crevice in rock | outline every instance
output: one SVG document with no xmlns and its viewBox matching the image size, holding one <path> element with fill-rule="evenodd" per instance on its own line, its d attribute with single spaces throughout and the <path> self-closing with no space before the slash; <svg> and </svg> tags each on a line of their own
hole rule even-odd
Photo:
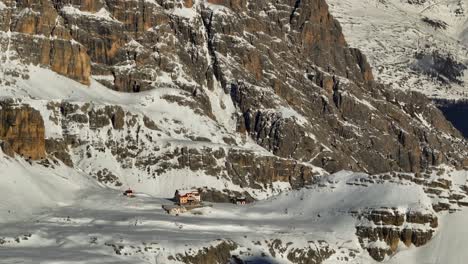
<svg viewBox="0 0 468 264">
<path fill-rule="evenodd" d="M 289 22 L 291 25 L 293 18 L 294 20 L 295 13 L 296 15 L 297 10 L 301 4 L 301 0 L 296 0 L 294 7 L 290 16 L 290 20 Z"/>
<path fill-rule="evenodd" d="M 220 82 L 223 89 L 226 90 L 226 85 L 227 87 L 226 81 L 223 77 L 221 67 L 220 69 L 218 58 L 217 59 L 215 48 L 213 42 L 214 35 L 212 30 L 212 26 L 214 14 L 214 12 L 210 10 L 203 10 L 202 13 L 202 19 L 205 30 L 205 31 L 207 38 L 207 46 L 210 58 L 211 58 L 211 67 L 216 80 Z M 207 17 L 203 15 L 204 11 L 206 13 Z"/>
</svg>

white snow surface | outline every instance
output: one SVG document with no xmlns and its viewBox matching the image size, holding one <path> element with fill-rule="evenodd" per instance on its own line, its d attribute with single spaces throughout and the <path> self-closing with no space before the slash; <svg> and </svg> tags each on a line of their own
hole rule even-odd
<svg viewBox="0 0 468 264">
<path fill-rule="evenodd" d="M 81 16 L 88 17 L 86 18 L 99 20 L 112 22 L 116 23 L 120 23 L 118 20 L 114 19 L 108 10 L 103 7 L 98 11 L 94 13 L 92 12 L 82 11 L 70 5 L 69 5 L 62 7 L 61 11 L 68 15 Z"/>
<path fill-rule="evenodd" d="M 21 159 L 14 159 L 7 157 L 0 151 L 0 186 L 2 186 L 0 204 L 0 223 L 17 220 L 26 217 L 30 217 L 42 209 L 47 207 L 64 206 L 73 202 L 78 192 L 82 189 L 87 189 L 92 190 L 97 184 L 84 175 L 66 166 L 58 165 L 54 171 L 41 166 L 35 166 Z"/>
<path fill-rule="evenodd" d="M 196 17 L 198 13 L 192 8 L 177 8 L 173 10 L 173 14 L 177 15 L 178 16 L 190 19 L 192 19 Z"/>
<path fill-rule="evenodd" d="M 83 173 L 75 172 L 59 164 L 52 168 L 46 168 L 35 162 L 30 163 L 2 156 L 0 160 L 0 183 L 2 187 L 0 194 L 0 218 L 2 225 L 0 233 L 0 255 L 1 263 L 154 263 L 182 263 L 168 258 L 179 253 L 193 255 L 203 246 L 216 245 L 219 238 L 228 239 L 242 245 L 241 251 L 251 250 L 253 255 L 269 252 L 266 244 L 256 242 L 278 239 L 297 248 L 309 247 L 310 241 L 326 240 L 332 249 L 342 252 L 353 251 L 356 255 L 352 263 L 375 263 L 361 247 L 355 234 L 355 225 L 359 221 L 348 213 L 352 210 L 357 211 L 373 208 L 392 207 L 402 210 L 431 210 L 431 201 L 419 185 L 395 183 L 371 184 L 366 187 L 347 184 L 368 175 L 343 171 L 323 178 L 320 185 L 296 191 L 286 191 L 265 200 L 243 206 L 228 204 L 217 204 L 178 216 L 167 215 L 160 206 L 170 203 L 164 190 L 149 196 L 136 188 L 137 198 L 126 198 L 119 192 L 100 185 Z M 468 213 L 465 211 L 442 217 L 442 224 L 433 241 L 421 248 L 403 249 L 390 259 L 388 263 L 449 263 L 453 264 L 464 263 L 466 253 L 463 248 L 467 241 L 468 229 L 464 223 L 468 220 Z M 446 177 L 453 177 L 455 183 L 466 184 L 466 172 L 456 172 Z M 338 252 L 325 262 L 330 264 L 344 263 Z M 279 254 L 270 263 L 290 263 L 284 255 Z M 116 254 L 115 247 L 120 249 L 120 254 Z M 168 189 L 173 187 L 164 185 Z"/>
<path fill-rule="evenodd" d="M 453 56 L 457 61 L 466 65 L 468 60 L 468 0 L 435 0 L 419 1 L 423 4 L 410 4 L 405 0 L 327 0 L 331 13 L 341 24 L 347 41 L 351 46 L 361 49 L 368 59 L 373 69 L 374 75 L 379 81 L 390 85 L 394 88 L 421 92 L 432 98 L 455 99 L 468 99 L 468 89 L 466 83 L 468 79 L 468 70 L 464 70 L 464 76 L 459 76 L 460 80 L 466 82 L 459 84 L 455 83 L 443 84 L 433 78 L 417 72 L 413 68 L 416 53 L 437 51 L 442 54 Z M 437 29 L 424 22 L 424 18 L 442 22 L 447 25 L 446 29 Z M 457 13 L 460 8 L 463 12 Z"/>
<path fill-rule="evenodd" d="M 163 99 L 164 95 L 171 95 L 183 97 L 188 97 L 185 92 L 179 89 L 162 88 L 136 94 L 122 93 L 110 90 L 99 83 L 95 80 L 91 80 L 91 86 L 86 86 L 81 84 L 46 69 L 30 65 L 26 68 L 29 75 L 29 79 L 18 79 L 16 85 L 11 87 L 2 87 L 2 97 L 22 98 L 23 102 L 30 104 L 37 109 L 44 113 L 48 112 L 45 106 L 49 101 L 65 101 L 75 103 L 90 103 L 96 105 L 118 105 L 131 112 L 143 114 L 147 116 L 157 123 L 164 122 L 167 129 L 171 129 L 165 120 L 176 120 L 176 122 L 182 122 L 180 126 L 185 128 L 193 134 L 202 137 L 210 138 L 215 143 L 223 143 L 222 138 L 223 134 L 229 134 L 228 131 L 209 118 L 195 113 L 194 110 Z M 46 130 L 46 138 L 52 138 L 59 137 L 58 131 L 54 131 L 54 125 L 50 123 Z M 216 116 L 221 120 L 221 124 L 225 123 L 228 128 L 233 128 L 232 116 Z M 228 109 L 232 112 L 232 102 Z M 48 117 L 43 118 L 48 123 Z M 219 101 L 226 101 L 223 97 Z M 217 114 L 222 113 L 220 110 Z"/>
</svg>

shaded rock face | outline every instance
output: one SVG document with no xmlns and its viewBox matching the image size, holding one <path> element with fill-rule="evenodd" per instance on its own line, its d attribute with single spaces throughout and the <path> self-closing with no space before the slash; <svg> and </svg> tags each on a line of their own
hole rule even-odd
<svg viewBox="0 0 468 264">
<path fill-rule="evenodd" d="M 69 149 L 68 144 L 65 140 L 61 139 L 46 139 L 46 152 L 51 156 L 59 160 L 65 164 L 70 167 L 73 167 L 73 162 L 69 153 Z"/>
<path fill-rule="evenodd" d="M 294 160 L 290 159 L 284 159 L 273 156 L 265 156 L 254 153 L 247 150 L 230 150 L 205 148 L 201 149 L 191 148 L 176 148 L 173 152 L 168 152 L 158 157 L 153 157 L 140 161 L 135 164 L 145 167 L 152 167 L 157 168 L 156 175 L 175 169 L 189 169 L 192 171 L 203 170 L 206 174 L 217 177 L 223 176 L 229 179 L 233 183 L 242 187 L 249 187 L 255 189 L 261 189 L 271 187 L 274 182 L 285 182 L 290 183 L 293 188 L 300 188 L 313 183 L 320 174 L 314 170 L 314 168 L 305 164 L 301 164 Z M 177 159 L 177 163 L 170 164 L 166 162 Z"/>
<path fill-rule="evenodd" d="M 393 255 L 397 250 L 401 241 L 407 247 L 413 245 L 417 247 L 422 246 L 429 242 L 432 237 L 435 230 L 438 226 L 438 217 L 433 213 L 427 212 L 413 211 L 401 212 L 396 209 L 385 208 L 366 211 L 359 216 L 359 218 L 368 220 L 372 224 L 368 225 L 364 224 L 356 226 L 356 234 L 362 247 L 367 250 L 370 255 L 377 261 L 383 261 L 385 257 Z"/>
<path fill-rule="evenodd" d="M 237 197 L 241 197 L 242 196 L 246 198 L 246 202 L 249 203 L 254 202 L 255 200 L 248 192 L 244 192 L 232 191 L 228 189 L 222 190 L 222 191 L 214 189 L 204 188 L 200 188 L 199 190 L 201 194 L 201 198 L 202 200 L 207 202 L 224 203 L 233 203 Z"/>
<path fill-rule="evenodd" d="M 76 104 L 65 102 L 49 102 L 46 107 L 52 113 L 47 118 L 56 129 L 61 130 L 61 138 L 48 138 L 46 146 L 48 154 L 70 166 L 74 166 L 73 160 L 88 161 L 99 159 L 101 154 L 108 153 L 107 158 L 113 159 L 119 168 L 109 165 L 101 165 L 96 168 L 81 168 L 103 183 L 113 186 L 121 186 L 121 181 L 118 180 L 121 169 L 131 169 L 135 172 L 132 176 L 151 180 L 175 170 L 186 170 L 203 173 L 210 176 L 227 179 L 234 184 L 243 188 L 250 188 L 258 190 L 272 188 L 275 182 L 289 183 L 294 188 L 300 188 L 314 183 L 323 172 L 308 164 L 292 159 L 281 158 L 267 153 L 262 154 L 249 150 L 227 145 L 215 146 L 198 146 L 194 144 L 187 146 L 179 146 L 175 143 L 167 142 L 166 130 L 161 130 L 156 123 L 146 116 L 132 113 L 119 106 L 96 106 L 88 103 Z M 229 195 L 217 193 L 210 193 L 212 200 L 229 202 Z M 193 142 L 208 143 L 200 139 L 193 139 Z M 87 135 L 85 138 L 79 135 Z"/>
<path fill-rule="evenodd" d="M 244 0 L 177 1 L 173 0 L 139 1 L 112 0 L 104 2 L 92 0 L 43 0 L 45 1 L 7 2 L 7 8 L 1 10 L 0 28 L 6 33 L 2 35 L 2 46 L 14 48 L 19 57 L 28 62 L 49 66 L 52 70 L 84 83 L 90 83 L 90 76 L 112 89 L 124 92 L 139 92 L 163 87 L 182 89 L 196 100 L 201 114 L 216 120 L 210 95 L 214 91 L 230 95 L 235 105 L 238 124 L 237 131 L 251 137 L 257 143 L 279 157 L 322 167 L 331 173 L 344 169 L 374 173 L 393 171 L 418 172 L 443 163 L 461 167 L 467 154 L 467 146 L 460 134 L 424 96 L 416 93 L 410 94 L 391 90 L 374 82 L 372 71 L 363 54 L 347 45 L 339 24 L 330 14 L 325 0 L 281 1 L 262 0 L 258 1 Z M 116 119 L 115 123 L 117 130 L 122 121 Z"/>
<path fill-rule="evenodd" d="M 309 241 L 309 247 L 300 248 L 296 248 L 290 243 L 285 243 L 278 239 L 272 241 L 268 241 L 269 252 L 273 258 L 280 257 L 284 258 L 285 256 L 291 263 L 304 264 L 318 264 L 322 263 L 327 260 L 331 256 L 336 253 L 334 249 L 332 249 L 328 243 L 324 241 Z"/>
<path fill-rule="evenodd" d="M 16 105 L 11 102 L 0 102 L 0 140 L 2 143 L 2 148 L 3 152 L 10 156 L 17 154 L 34 160 L 45 158 L 45 132 L 44 123 L 40 113 L 36 110 L 28 106 L 20 105 Z"/>
<path fill-rule="evenodd" d="M 199 264 L 213 263 L 213 264 L 236 263 L 276 263 L 275 259 L 282 259 L 287 258 L 291 263 L 298 264 L 318 264 L 322 263 L 332 256 L 335 252 L 326 241 L 309 241 L 307 246 L 302 248 L 293 246 L 292 243 L 286 243 L 279 239 L 253 242 L 255 247 L 264 244 L 268 248 L 268 252 L 263 252 L 261 256 L 253 256 L 250 247 L 245 251 L 241 250 L 239 255 L 231 255 L 231 253 L 243 245 L 230 241 L 221 241 L 215 246 L 206 247 L 195 252 L 188 252 L 174 256 L 170 256 L 168 260 L 177 260 L 184 263 Z"/>
<path fill-rule="evenodd" d="M 229 263 L 231 256 L 231 251 L 235 250 L 237 247 L 236 243 L 223 241 L 221 243 L 215 246 L 207 247 L 199 251 L 195 254 L 191 255 L 187 254 L 179 254 L 174 257 L 170 257 L 170 259 L 174 259 L 183 262 L 181 263 L 200 264 L 211 263 L 216 264 L 220 264 Z"/>
<path fill-rule="evenodd" d="M 452 140 L 444 139 L 423 126 L 423 120 L 413 121 L 421 114 L 428 120 L 429 125 L 454 137 L 460 137 L 459 133 L 447 122 L 438 110 L 419 94 L 408 94 L 390 90 L 373 82 L 372 72 L 364 55 L 357 50 L 349 48 L 344 40 L 339 25 L 329 14 L 326 4 L 322 1 L 298 1 L 292 6 L 285 3 L 275 5 L 275 11 L 266 9 L 267 2 L 255 1 L 243 9 L 245 16 L 205 11 L 204 18 L 215 75 L 225 89 L 229 91 L 241 114 L 239 121 L 239 131 L 248 133 L 259 144 L 279 156 L 310 162 L 332 172 L 343 169 L 362 170 L 374 173 L 396 170 L 416 172 L 441 163 L 450 162 L 460 165 L 462 157 L 456 154 L 457 150 L 466 151 L 466 145 L 453 146 Z M 284 105 L 291 107 L 296 112 L 277 111 Z M 309 122 L 297 122 L 294 117 L 305 118 Z M 231 2 L 222 1 L 227 6 Z"/>
</svg>

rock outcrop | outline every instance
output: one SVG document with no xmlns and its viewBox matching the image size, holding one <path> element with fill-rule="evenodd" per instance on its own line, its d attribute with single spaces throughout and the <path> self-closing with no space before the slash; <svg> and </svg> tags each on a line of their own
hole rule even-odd
<svg viewBox="0 0 468 264">
<path fill-rule="evenodd" d="M 65 21 L 58 13 L 52 1 L 5 1 L 6 8 L 0 9 L 0 15 L 4 18 L 0 20 L 0 29 L 4 32 L 0 38 L 2 45 L 2 50 L 7 50 L 6 60 L 10 60 L 12 55 L 10 51 L 15 51 L 24 63 L 47 66 L 57 73 L 61 74 L 85 84 L 90 84 L 91 63 L 85 47 L 79 43 L 73 40 Z"/>
<path fill-rule="evenodd" d="M 356 234 L 362 247 L 367 250 L 370 255 L 377 261 L 383 261 L 386 257 L 394 254 L 397 250 L 401 242 L 407 247 L 413 245 L 417 247 L 422 246 L 429 242 L 438 226 L 438 218 L 434 213 L 428 212 L 423 212 L 416 210 L 410 210 L 406 212 L 402 212 L 395 208 L 382 208 L 378 209 L 370 210 L 359 215 L 360 220 L 365 219 L 366 221 L 356 227 Z"/>
<path fill-rule="evenodd" d="M 183 263 L 197 264 L 214 263 L 212 264 L 218 263 L 220 264 L 229 262 L 231 258 L 231 251 L 235 250 L 238 246 L 234 243 L 230 241 L 223 241 L 218 244 L 219 245 L 207 247 L 198 251 L 196 254 L 179 254 L 174 257 L 168 258 L 171 260 L 177 260 Z"/>
<path fill-rule="evenodd" d="M 235 240 L 219 239 L 209 242 L 206 246 L 196 247 L 198 246 L 181 248 L 172 255 L 161 256 L 158 260 L 161 261 L 178 262 L 190 264 L 220 264 L 233 263 L 237 264 L 252 263 L 272 263 L 277 259 L 283 259 L 294 264 L 322 264 L 337 252 L 326 242 L 321 240 L 317 241 L 308 241 L 302 246 L 295 245 L 291 242 L 278 238 L 259 241 L 239 241 Z M 160 256 L 162 251 L 161 247 L 156 243 L 143 243 L 143 245 L 132 245 L 106 242 L 105 245 L 112 248 L 116 255 L 135 256 L 141 256 L 147 253 L 151 253 Z M 11 241 L 5 241 L 6 244 Z"/>
<path fill-rule="evenodd" d="M 96 106 L 88 103 L 80 104 L 75 104 L 67 102 L 51 102 L 45 107 L 52 113 L 47 117 L 51 129 L 61 130 L 61 138 L 47 138 L 46 145 L 48 154 L 70 166 L 74 166 L 72 156 L 77 160 L 95 160 L 103 153 L 108 153 L 107 158 L 114 160 L 119 167 L 110 166 L 99 169 L 91 168 L 82 168 L 103 183 L 113 186 L 118 186 L 122 185 L 119 175 L 120 168 L 134 170 L 134 176 L 150 180 L 176 170 L 202 172 L 206 175 L 229 180 L 230 182 L 243 188 L 262 189 L 271 188 L 274 182 L 281 182 L 288 183 L 294 188 L 300 188 L 307 185 L 311 185 L 324 172 L 306 163 L 298 162 L 297 160 L 278 157 L 267 153 L 259 153 L 249 149 L 237 147 L 234 139 L 229 140 L 225 138 L 228 143 L 209 146 L 210 140 L 202 138 L 194 138 L 192 142 L 197 142 L 208 146 L 193 144 L 186 146 L 179 146 L 175 143 L 160 144 L 159 141 L 166 140 L 167 134 L 172 132 L 169 128 L 160 129 L 157 124 L 148 117 L 140 114 L 134 114 L 118 106 Z M 79 135 L 87 135 L 86 139 Z"/>
<path fill-rule="evenodd" d="M 166 183 L 205 189 L 206 200 L 227 202 L 229 194 L 244 195 L 250 200 L 263 198 L 286 189 L 319 186 L 334 189 L 319 179 L 324 175 L 342 170 L 365 172 L 364 176 L 345 184 L 360 186 L 392 182 L 417 184 L 427 199 L 424 209 L 370 208 L 350 213 L 357 217 L 356 235 L 362 248 L 379 262 L 395 253 L 400 245 L 421 247 L 431 239 L 438 225 L 437 211 L 453 212 L 468 204 L 468 185 L 459 186 L 433 168 L 443 164 L 453 169 L 468 166 L 468 143 L 429 100 L 421 94 L 394 90 L 376 82 L 371 68 L 364 54 L 348 45 L 338 22 L 330 13 L 325 0 L 160 0 L 144 1 L 122 0 L 7 0 L 0 10 L 0 77 L 8 75 L 18 80 L 28 79 L 28 64 L 39 65 L 97 90 L 72 93 L 45 95 L 32 91 L 36 82 L 18 82 L 17 87 L 0 78 L 0 83 L 11 95 L 22 94 L 24 102 L 0 101 L 0 140 L 3 152 L 11 156 L 17 154 L 33 160 L 48 158 L 38 164 L 49 168 L 62 163 L 90 175 L 103 184 L 116 188 L 131 184 L 140 192 L 168 192 Z M 231 255 L 241 247 L 240 243 L 221 240 L 197 251 L 179 253 L 170 259 L 186 263 L 223 263 L 240 260 L 260 252 L 265 256 L 302 264 L 318 264 L 336 254 L 345 261 L 352 260 L 355 251 L 322 241 L 306 241 L 302 244 L 262 238 L 248 246 L 258 246 L 256 253 L 241 251 L 237 257 Z M 146 245 L 139 248 L 106 242 L 118 255 L 147 250 Z M 21 64 L 21 71 L 10 70 Z M 112 89 L 107 97 L 105 87 Z M 81 89 L 83 85 L 71 82 Z"/>
<path fill-rule="evenodd" d="M 416 93 L 410 94 L 391 90 L 374 82 L 372 72 L 363 53 L 347 46 L 338 23 L 329 13 L 325 1 L 302 1 L 272 4 L 274 8 L 264 8 L 268 1 L 256 1 L 241 8 L 245 15 L 232 15 L 228 12 L 202 11 L 207 30 L 209 46 L 216 78 L 231 95 L 240 112 L 239 131 L 248 133 L 256 142 L 276 155 L 312 163 L 332 172 L 343 169 L 362 170 L 374 173 L 397 170 L 417 172 L 442 163 L 461 164 L 462 157 L 456 153 L 466 151 L 466 144 L 457 144 L 430 131 L 434 129 L 458 139 L 461 135 L 445 120 L 442 114 L 421 95 Z M 230 2 L 221 2 L 230 8 Z"/>
<path fill-rule="evenodd" d="M 265 241 L 268 245 L 270 253 L 272 257 L 279 257 L 288 259 L 291 263 L 304 264 L 318 264 L 322 263 L 332 256 L 336 251 L 330 247 L 330 245 L 325 241 L 308 241 L 308 247 L 298 248 L 294 247 L 291 243 L 285 243 L 279 239 L 269 241 Z"/>
<path fill-rule="evenodd" d="M 233 255 L 231 253 L 243 245 L 230 241 L 221 241 L 215 246 L 206 247 L 195 252 L 188 252 L 169 257 L 170 260 L 177 260 L 186 263 L 196 264 L 215 263 L 223 264 L 226 263 L 248 263 L 250 262 L 269 263 L 270 259 L 281 258 L 287 259 L 290 263 L 299 264 L 318 264 L 322 263 L 332 256 L 335 252 L 326 241 L 309 241 L 307 246 L 303 248 L 296 248 L 290 243 L 285 243 L 280 239 L 253 242 L 255 247 L 264 244 L 269 250 L 261 255 L 257 256 L 252 252 L 252 248 L 247 248 L 245 252 L 241 250 L 239 255 Z"/>
<path fill-rule="evenodd" d="M 45 129 L 43 120 L 39 111 L 25 105 L 18 105 L 11 101 L 0 102 L 0 140 L 3 152 L 10 156 L 17 154 L 29 159 L 35 160 L 44 158 L 46 156 L 45 151 Z"/>
</svg>

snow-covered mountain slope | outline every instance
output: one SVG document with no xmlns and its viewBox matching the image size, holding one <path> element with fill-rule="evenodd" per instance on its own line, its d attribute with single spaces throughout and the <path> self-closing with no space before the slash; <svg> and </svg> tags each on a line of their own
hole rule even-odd
<svg viewBox="0 0 468 264">
<path fill-rule="evenodd" d="M 31 166 L 33 164 L 21 159 L 13 159 L 8 157 L 0 151 L 0 186 L 2 187 L 0 203 L 0 223 L 2 223 L 27 219 L 49 207 L 64 206 L 75 202 L 77 196 L 81 190 L 92 190 L 97 185 L 92 178 L 88 178 L 78 171 L 63 165 L 59 165 L 53 170 L 49 169 L 45 166 Z"/>
<path fill-rule="evenodd" d="M 218 190 L 228 189 L 243 192 L 249 190 L 254 195 L 253 184 L 260 187 L 259 197 L 291 187 L 290 177 L 277 191 L 276 182 L 283 181 L 286 176 L 260 180 L 251 179 L 251 174 L 264 178 L 265 171 L 252 171 L 269 166 L 274 162 L 279 166 L 300 168 L 301 166 L 291 160 L 278 158 L 249 139 L 228 129 L 233 116 L 220 110 L 216 112 L 226 124 L 221 124 L 204 115 L 200 114 L 201 110 L 196 108 L 196 103 L 181 89 L 158 89 L 135 94 L 126 94 L 112 91 L 93 80 L 89 87 L 83 85 L 43 68 L 28 66 L 23 69 L 30 76 L 26 80 L 18 79 L 13 87 L 4 86 L 2 95 L 8 98 L 14 98 L 17 105 L 26 104 L 39 111 L 44 118 L 46 145 L 51 146 L 49 152 L 54 154 L 60 161 L 98 179 L 103 183 L 122 190 L 131 187 L 150 194 L 156 194 L 170 197 L 177 188 L 208 187 Z M 303 169 L 309 170 L 311 176 L 328 174 L 322 169 L 304 162 Z M 252 164 L 240 164 L 235 155 L 248 155 L 253 156 Z M 245 172 L 232 173 L 224 169 L 226 162 L 236 170 L 240 165 Z M 213 93 L 212 99 L 226 100 L 225 105 L 232 104 L 229 98 L 216 97 Z M 255 161 L 264 160 L 264 164 L 256 164 Z M 187 161 L 181 160 L 181 156 L 187 156 Z M 64 145 L 72 142 L 73 147 Z"/>
<path fill-rule="evenodd" d="M 443 219 L 446 210 L 458 211 L 462 208 L 465 198 L 466 175 L 447 167 L 440 172 L 436 169 L 419 180 L 415 174 L 390 174 L 373 176 L 343 172 L 329 176 L 326 172 L 309 164 L 303 164 L 314 172 L 316 182 L 308 182 L 308 189 L 292 191 L 291 179 L 269 178 L 261 188 L 249 186 L 250 177 L 245 178 L 244 184 L 223 169 L 213 171 L 219 176 L 215 178 L 206 167 L 193 165 L 181 168 L 171 156 L 164 162 L 173 163 L 154 177 L 147 167 L 137 165 L 146 159 L 163 157 L 179 148 L 187 147 L 204 151 L 210 148 L 254 153 L 254 158 L 265 157 L 276 158 L 271 153 L 236 133 L 230 132 L 212 120 L 193 112 L 192 108 L 162 99 L 165 95 L 184 96 L 184 92 L 176 89 L 159 89 L 136 94 L 127 94 L 111 91 L 94 81 L 87 87 L 40 67 L 26 66 L 29 78 L 16 80 L 16 86 L 5 87 L 3 95 L 16 100 L 17 107 L 24 103 L 40 111 L 44 119 L 46 141 L 81 140 L 86 144 L 72 143 L 67 153 L 73 167 L 65 167 L 66 158 L 37 161 L 26 161 L 17 156 L 13 158 L 2 155 L 1 183 L 4 190 L 0 199 L 1 221 L 8 227 L 1 233 L 5 264 L 17 261 L 33 263 L 39 260 L 50 264 L 59 259 L 65 263 L 86 259 L 86 263 L 156 263 L 190 263 L 187 256 L 195 257 L 203 247 L 213 247 L 213 251 L 223 250 L 225 255 L 240 255 L 244 260 L 257 259 L 273 263 L 300 263 L 304 255 L 321 253 L 316 263 L 347 263 L 351 262 L 374 263 L 374 258 L 388 260 L 394 254 L 409 248 L 426 244 L 433 235 L 443 230 L 433 226 L 433 217 Z M 170 197 L 177 188 L 206 187 L 221 190 L 246 192 L 258 199 L 273 198 L 244 207 L 221 204 L 176 218 L 165 213 L 159 206 L 169 203 L 165 198 Z M 125 114 L 121 126 L 115 117 L 103 125 L 91 119 L 102 119 L 91 114 L 107 107 L 120 107 Z M 396 217 L 410 218 L 412 212 L 417 212 L 420 219 L 416 223 L 393 220 L 385 224 L 379 223 L 379 215 L 388 213 Z M 131 187 L 142 194 L 134 200 L 129 200 L 107 186 L 120 190 Z M 122 145 L 138 151 L 134 156 L 121 156 Z M 393 230 L 393 235 L 380 240 L 378 228 Z M 228 162 L 234 163 L 229 156 L 218 156 L 219 168 Z M 198 136 L 210 137 L 210 142 L 193 139 Z M 403 239 L 404 230 L 411 230 L 411 236 Z M 145 124 L 145 115 L 156 124 L 152 125 Z M 225 143 L 225 137 L 231 137 L 235 143 Z M 239 168 L 248 169 L 247 165 L 241 161 Z M 261 160 L 252 167 L 265 166 Z M 87 123 L 80 121 L 83 115 L 88 119 Z M 432 208 L 443 208 L 440 214 Z M 162 169 L 162 162 L 153 168 Z M 177 129 L 184 129 L 184 133 L 177 133 Z M 216 240 L 221 238 L 228 246 Z M 293 258 L 291 252 L 301 257 Z"/>
<path fill-rule="evenodd" d="M 210 264 L 231 262 L 278 263 L 369 263 L 393 260 L 394 255 L 408 248 L 428 246 L 432 238 L 444 230 L 439 225 L 447 213 L 458 213 L 468 205 L 466 177 L 468 162 L 468 143 L 425 96 L 417 93 L 392 89 L 377 82 L 364 54 L 349 45 L 324 0 L 234 0 L 74 1 L 48 0 L 14 1 L 0 0 L 0 200 L 0 258 L 0 262 L 55 263 L 177 263 Z M 160 207 L 180 188 L 199 188 L 205 202 L 219 202 L 212 207 L 194 210 L 176 217 L 166 214 Z M 245 196 L 252 203 L 244 207 L 223 203 L 231 200 L 233 196 Z M 122 190 L 133 188 L 138 193 L 135 199 L 123 198 Z"/>
<path fill-rule="evenodd" d="M 75 151 L 87 143 L 86 128 L 118 130 L 135 140 L 123 155 L 127 158 L 146 154 L 140 148 L 149 144 L 145 135 L 155 138 L 154 133 L 180 141 L 179 150 L 190 145 L 211 145 L 211 153 L 220 150 L 221 146 L 239 147 L 250 142 L 255 149 L 262 148 L 269 152 L 270 165 L 266 168 L 272 168 L 274 156 L 284 164 L 274 169 L 295 171 L 292 175 L 273 174 L 283 179 L 294 178 L 293 185 L 302 185 L 301 181 L 310 181 L 310 167 L 317 166 L 331 172 L 347 169 L 377 173 L 399 170 L 415 172 L 424 170 L 429 166 L 445 163 L 460 167 L 465 159 L 466 143 L 459 140 L 460 134 L 426 98 L 416 93 L 405 93 L 387 88 L 376 82 L 364 54 L 348 45 L 338 23 L 330 14 L 324 1 L 303 1 L 296 5 L 289 1 L 270 2 L 202 0 L 198 1 L 158 0 L 128 3 L 124 1 L 81 3 L 39 1 L 19 3 L 7 2 L 0 12 L 5 18 L 0 23 L 3 32 L 0 36 L 2 87 L 14 98 L 61 98 L 61 102 L 42 102 L 41 112 L 48 103 L 45 119 L 64 138 L 62 142 L 53 142 L 47 130 L 49 152 L 57 153 L 70 165 L 73 160 L 64 152 Z M 61 84 L 78 87 L 68 83 L 31 69 L 37 65 L 86 85 L 94 96 L 78 98 L 78 104 L 63 98 Z M 163 160 L 153 157 L 135 165 L 149 167 L 150 174 L 161 174 L 155 166 L 181 156 L 174 151 Z M 122 151 L 102 132 L 90 134 L 91 142 L 114 146 L 113 156 Z M 98 83 L 112 90 L 128 93 L 128 99 L 112 100 L 116 93 L 111 91 L 106 95 L 103 89 L 94 89 Z M 137 131 L 140 126 L 144 131 L 127 135 L 128 127 L 122 128 L 122 119 Z M 145 105 L 140 109 L 126 106 L 141 99 Z M 262 177 L 255 169 L 252 162 L 249 173 Z M 294 161 L 301 163 L 301 168 L 292 169 Z M 254 181 L 242 181 L 242 185 L 255 185 Z M 218 162 L 209 156 L 209 167 Z M 127 159 L 126 167 L 133 166 L 133 162 Z M 129 115 L 143 112 L 138 118 Z M 128 110 L 124 119 L 122 107 Z M 232 151 L 225 156 L 235 158 Z M 95 99 L 94 106 L 86 100 Z M 142 11 L 142 17 L 133 15 Z M 178 145 L 173 140 L 171 147 Z"/>
<path fill-rule="evenodd" d="M 467 46 L 468 18 L 468 0 L 433 0 L 417 1 L 395 0 L 328 0 L 331 11 L 340 22 L 349 43 L 353 46 L 363 50 L 368 57 L 377 79 L 382 82 L 390 85 L 396 89 L 400 89 L 420 91 L 430 97 L 442 99 L 468 99 L 468 87 L 466 83 L 468 76 L 467 64 L 468 60 Z"/>
<path fill-rule="evenodd" d="M 319 185 L 297 191 L 285 192 L 273 198 L 244 206 L 228 204 L 215 204 L 210 208 L 197 209 L 179 216 L 167 215 L 160 206 L 171 202 L 165 199 L 139 194 L 134 198 L 123 197 L 120 193 L 95 184 L 85 174 L 71 175 L 61 167 L 43 169 L 39 164 L 10 159 L 2 162 L 2 166 L 22 169 L 10 170 L 11 177 L 15 177 L 15 181 L 2 180 L 2 186 L 7 187 L 0 194 L 0 199 L 10 201 L 15 197 L 20 202 L 33 208 L 39 205 L 44 211 L 34 213 L 31 218 L 20 221 L 7 218 L 23 209 L 16 207 L 9 212 L 5 210 L 15 204 L 0 203 L 0 214 L 3 228 L 0 234 L 0 251 L 1 263 L 212 263 L 227 263 L 235 255 L 249 263 L 326 263 L 330 264 L 347 263 L 376 263 L 368 254 L 378 247 L 388 251 L 387 241 L 396 241 L 396 256 L 383 256 L 391 263 L 437 263 L 463 263 L 464 250 L 459 251 L 465 236 L 454 235 L 468 232 L 463 222 L 467 220 L 465 211 L 453 214 L 435 213 L 432 208 L 433 198 L 420 185 L 406 181 L 393 181 L 370 182 L 367 174 L 341 172 L 322 179 Z M 448 171 L 443 176 L 454 182 L 453 189 L 466 186 L 467 172 Z M 37 191 L 37 187 L 54 180 L 59 176 L 62 183 L 44 191 Z M 386 229 L 393 230 L 380 240 L 374 241 L 376 235 Z M 405 240 L 404 230 L 411 230 L 409 240 Z M 51 173 L 46 180 L 41 174 L 41 170 Z M 428 244 L 416 249 L 414 245 L 423 242 Z M 3 180 L 8 174 L 2 169 L 0 176 Z M 53 199 L 43 199 L 44 194 L 48 194 Z M 60 207 L 55 206 L 57 201 L 64 201 Z M 427 236 L 431 237 L 434 231 L 434 239 L 429 242 Z M 74 199 L 63 199 L 74 194 Z M 35 171 L 28 175 L 22 171 Z M 25 192 L 21 197 L 17 191 Z M 398 221 L 400 213 L 404 218 Z"/>
</svg>

